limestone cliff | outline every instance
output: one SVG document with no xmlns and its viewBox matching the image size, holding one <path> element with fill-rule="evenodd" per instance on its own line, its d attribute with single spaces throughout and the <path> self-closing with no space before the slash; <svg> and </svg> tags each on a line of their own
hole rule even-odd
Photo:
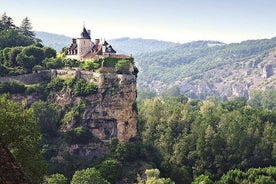
<svg viewBox="0 0 276 184">
<path fill-rule="evenodd" d="M 55 102 L 65 110 L 73 106 L 83 100 L 86 102 L 85 108 L 81 118 L 80 124 L 76 124 L 76 122 L 72 121 L 67 122 L 63 129 L 65 131 L 75 127 L 82 126 L 90 130 L 91 134 L 96 137 L 105 142 L 110 140 L 112 138 L 118 138 L 120 141 L 127 142 L 132 138 L 137 137 L 137 111 L 135 106 L 136 96 L 136 76 L 131 74 L 102 74 L 86 71 L 76 71 L 56 70 L 56 77 L 76 76 L 78 78 L 84 79 L 85 81 L 97 84 L 98 88 L 97 93 L 89 95 L 85 97 L 80 97 L 72 95 L 72 90 L 67 88 L 53 94 L 49 99 L 50 102 Z"/>
<path fill-rule="evenodd" d="M 58 146 L 58 153 L 51 155 L 63 159 L 64 153 L 68 153 L 74 156 L 90 159 L 102 156 L 108 152 L 110 148 L 110 140 L 115 138 L 122 142 L 128 142 L 138 136 L 137 128 L 136 89 L 136 80 L 137 76 L 134 71 L 134 66 L 131 65 L 130 70 L 124 74 L 119 74 L 107 68 L 103 68 L 100 73 L 78 69 L 51 70 L 43 71 L 36 73 L 10 77 L 4 77 L 0 78 L 0 82 L 16 82 L 28 86 L 35 86 L 43 83 L 48 80 L 48 84 L 55 79 L 62 79 L 64 83 L 64 87 L 56 91 L 47 89 L 48 93 L 45 99 L 45 94 L 43 100 L 50 104 L 56 104 L 60 110 L 61 116 L 59 130 L 60 137 L 50 140 L 54 143 L 63 142 Z M 66 81 L 73 78 L 77 81 L 81 80 L 97 86 L 97 91 L 84 95 L 75 95 L 73 87 L 69 87 L 65 85 Z M 12 98 L 17 101 L 25 100 L 28 107 L 43 96 L 39 92 L 29 93 L 21 93 L 13 94 Z M 88 140 L 80 141 L 64 141 L 64 137 L 74 130 L 84 132 Z M 47 88 L 47 82 L 45 88 Z"/>
</svg>

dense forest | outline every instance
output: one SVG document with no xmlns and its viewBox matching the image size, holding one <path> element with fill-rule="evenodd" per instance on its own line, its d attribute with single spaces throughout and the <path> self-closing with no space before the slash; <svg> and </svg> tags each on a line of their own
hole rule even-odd
<svg viewBox="0 0 276 184">
<path fill-rule="evenodd" d="M 46 100 L 53 91 L 58 91 L 69 86 L 73 88 L 73 96 L 85 96 L 96 91 L 96 87 L 75 79 L 62 80 L 58 79 L 54 80 L 46 79 L 44 83 L 39 86 L 28 86 L 16 83 L 0 82 L 0 133 L 1 139 L 8 147 L 18 163 L 22 166 L 24 172 L 31 183 L 38 183 L 61 184 L 70 183 L 74 184 L 89 183 L 101 184 L 108 183 L 131 183 L 148 184 L 153 183 L 170 184 L 174 183 L 179 184 L 187 183 L 200 184 L 225 183 L 238 184 L 243 183 L 266 184 L 276 183 L 276 91 L 255 91 L 251 96 L 250 100 L 239 98 L 223 102 L 216 99 L 197 100 L 188 98 L 184 96 L 140 98 L 137 102 L 140 137 L 128 143 L 120 142 L 114 138 L 110 140 L 110 153 L 101 157 L 91 160 L 77 158 L 69 154 L 63 156 L 62 162 L 56 155 L 60 148 L 65 144 L 83 144 L 94 137 L 89 137 L 86 131 L 78 127 L 66 132 L 60 131 L 62 124 L 72 117 L 76 122 L 83 112 L 84 101 L 76 105 L 66 115 L 55 103 L 49 104 Z M 30 19 L 25 18 L 20 27 L 14 25 L 11 17 L 3 14 L 0 21 L 0 67 L 2 76 L 10 76 L 24 74 L 45 69 L 79 66 L 87 70 L 92 70 L 98 67 L 98 64 L 85 63 L 81 65 L 74 60 L 65 59 L 61 53 L 57 54 L 55 50 L 49 47 L 45 47 L 32 35 Z M 34 95 L 39 99 L 31 104 L 21 103 L 13 101 L 13 94 Z"/>
</svg>

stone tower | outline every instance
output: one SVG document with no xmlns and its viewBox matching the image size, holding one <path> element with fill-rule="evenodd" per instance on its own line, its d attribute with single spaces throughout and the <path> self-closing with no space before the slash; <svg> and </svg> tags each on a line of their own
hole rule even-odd
<svg viewBox="0 0 276 184">
<path fill-rule="evenodd" d="M 77 40 L 78 49 L 77 47 L 78 58 L 81 60 L 82 60 L 83 56 L 87 54 L 87 53 L 91 51 L 92 44 L 90 34 L 90 32 L 86 30 L 86 28 L 84 27 L 82 32 L 79 39 L 78 37 Z"/>
</svg>

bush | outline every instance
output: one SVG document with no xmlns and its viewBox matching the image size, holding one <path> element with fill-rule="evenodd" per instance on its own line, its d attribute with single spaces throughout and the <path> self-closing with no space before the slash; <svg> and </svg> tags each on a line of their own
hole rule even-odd
<svg viewBox="0 0 276 184">
<path fill-rule="evenodd" d="M 78 127 L 73 129 L 72 129 L 66 132 L 65 132 L 64 136 L 65 140 L 68 144 L 86 144 L 91 140 L 92 136 L 92 134 L 88 131 L 90 130 L 85 129 L 82 127 Z"/>
<path fill-rule="evenodd" d="M 122 172 L 122 166 L 119 161 L 115 160 L 104 160 L 106 161 L 102 162 L 99 168 L 99 170 L 102 176 L 103 177 L 112 184 L 114 184 L 121 178 Z"/>
<path fill-rule="evenodd" d="M 129 73 L 129 71 L 130 61 L 128 60 L 120 60 L 116 63 L 115 67 L 117 71 L 117 73 L 125 74 Z"/>
<path fill-rule="evenodd" d="M 58 91 L 59 91 L 63 88 L 64 84 L 64 80 L 60 78 L 59 79 L 58 77 L 53 79 L 49 82 L 51 83 L 48 83 L 47 88 L 51 90 Z"/>
<path fill-rule="evenodd" d="M 47 180 L 48 184 L 66 184 L 67 179 L 66 178 L 63 174 L 54 174 L 50 176 Z"/>
<path fill-rule="evenodd" d="M 85 169 L 78 171 L 75 172 L 72 179 L 71 184 L 82 184 L 86 183 L 97 184 L 108 184 L 109 182 L 105 180 L 105 179 L 101 177 L 100 172 L 94 168 L 89 168 Z"/>
<path fill-rule="evenodd" d="M 115 66 L 117 63 L 118 62 L 118 58 L 103 58 L 105 59 L 101 60 L 103 68 L 104 67 L 115 67 Z"/>
<path fill-rule="evenodd" d="M 24 93 L 26 89 L 26 87 L 22 84 L 15 82 L 10 82 L 12 83 L 6 82 L 2 83 L 0 83 L 0 93 L 13 93 L 11 94 L 18 93 Z"/>
<path fill-rule="evenodd" d="M 77 80 L 74 86 L 74 94 L 77 96 L 86 96 L 90 94 L 93 94 L 97 92 L 97 85 L 96 85 L 93 83 L 87 82 L 82 79 L 78 79 L 80 80 Z"/>
<path fill-rule="evenodd" d="M 61 68 L 65 65 L 64 64 L 61 58 L 47 58 L 43 60 L 43 63 L 47 68 L 52 69 L 56 69 Z"/>
<path fill-rule="evenodd" d="M 67 58 L 63 60 L 64 66 L 67 67 L 78 67 L 80 63 L 78 60 L 74 59 Z"/>
<path fill-rule="evenodd" d="M 100 66 L 100 64 L 92 61 L 85 61 L 85 62 L 81 64 L 81 68 L 85 70 L 91 70 L 98 69 Z"/>
<path fill-rule="evenodd" d="M 43 49 L 45 58 L 57 57 L 56 56 L 56 50 L 50 47 L 44 47 Z"/>
</svg>

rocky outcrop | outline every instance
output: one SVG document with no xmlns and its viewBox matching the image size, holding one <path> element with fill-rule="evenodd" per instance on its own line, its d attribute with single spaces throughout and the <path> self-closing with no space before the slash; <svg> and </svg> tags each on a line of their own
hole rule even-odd
<svg viewBox="0 0 276 184">
<path fill-rule="evenodd" d="M 2 141 L 0 138 L 0 180 L 0 183 L 3 184 L 27 184 L 28 182 L 25 175 L 22 170 L 21 168 L 16 162 L 14 158 L 7 147 L 6 146 Z"/>
<path fill-rule="evenodd" d="M 80 125 L 86 128 L 97 138 L 104 142 L 108 141 L 112 138 L 118 138 L 120 141 L 127 142 L 132 138 L 137 137 L 137 113 L 135 101 L 136 101 L 136 76 L 131 74 L 102 74 L 85 71 L 76 71 L 76 76 L 90 82 L 97 84 L 98 90 L 96 94 L 89 95 L 85 97 L 77 97 L 71 94 L 71 91 L 67 89 L 55 94 L 51 97 L 50 101 L 55 102 L 64 109 L 70 107 L 84 99 L 86 104 Z M 74 121 L 68 122 L 63 130 L 65 131 L 70 129 L 79 126 Z M 56 76 L 59 77 L 67 75 L 73 76 L 72 74 L 65 71 L 59 70 Z"/>
</svg>

